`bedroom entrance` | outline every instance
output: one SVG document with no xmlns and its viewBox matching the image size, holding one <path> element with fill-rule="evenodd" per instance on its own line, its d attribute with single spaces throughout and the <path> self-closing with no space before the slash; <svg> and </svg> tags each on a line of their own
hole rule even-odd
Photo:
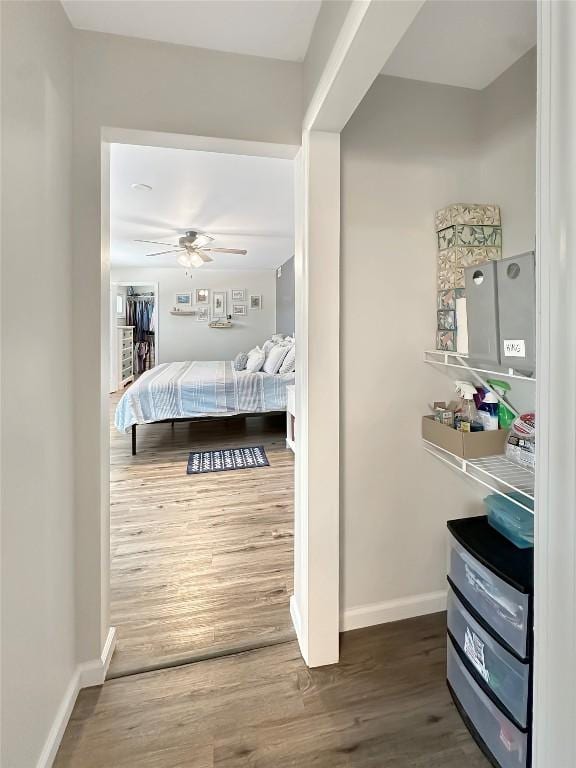
<svg viewBox="0 0 576 768">
<path fill-rule="evenodd" d="M 110 420 L 110 621 L 117 631 L 116 649 L 107 674 L 111 678 L 294 640 L 290 608 L 294 579 L 294 384 L 295 378 L 294 159 L 130 144 L 110 145 L 110 243 L 111 369 Z M 119 344 L 132 351 L 132 376 L 123 367 Z"/>
</svg>

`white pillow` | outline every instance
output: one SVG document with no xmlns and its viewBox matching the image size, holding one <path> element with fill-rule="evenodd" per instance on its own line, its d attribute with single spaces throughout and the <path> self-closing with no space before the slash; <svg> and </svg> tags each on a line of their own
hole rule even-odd
<svg viewBox="0 0 576 768">
<path fill-rule="evenodd" d="M 284 359 L 289 351 L 290 347 L 286 345 L 276 344 L 269 352 L 264 363 L 263 371 L 270 374 L 277 374 Z"/>
<path fill-rule="evenodd" d="M 289 347 L 289 348 L 287 353 L 280 367 L 279 372 L 281 374 L 294 372 L 295 370 L 296 348 L 294 344 Z"/>
<path fill-rule="evenodd" d="M 258 347 L 256 347 L 248 353 L 248 359 L 246 365 L 246 370 L 250 372 L 256 372 L 260 371 L 264 363 L 265 357 L 265 352 Z"/>
<path fill-rule="evenodd" d="M 271 339 L 269 339 L 264 342 L 262 346 L 262 349 L 264 352 L 266 356 L 274 346 L 276 342 Z"/>
</svg>

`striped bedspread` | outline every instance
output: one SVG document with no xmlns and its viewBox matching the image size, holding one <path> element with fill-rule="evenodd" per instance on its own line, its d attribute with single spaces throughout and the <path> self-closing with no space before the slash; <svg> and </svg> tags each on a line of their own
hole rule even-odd
<svg viewBox="0 0 576 768">
<path fill-rule="evenodd" d="M 169 419 L 190 418 L 217 415 L 228 415 L 286 410 L 286 385 L 294 383 L 295 373 L 281 374 L 252 373 L 234 370 L 231 361 L 194 361 L 162 364 L 143 374 L 124 394 L 118 404 L 115 416 L 115 427 L 123 433 L 136 424 L 150 423 Z"/>
</svg>

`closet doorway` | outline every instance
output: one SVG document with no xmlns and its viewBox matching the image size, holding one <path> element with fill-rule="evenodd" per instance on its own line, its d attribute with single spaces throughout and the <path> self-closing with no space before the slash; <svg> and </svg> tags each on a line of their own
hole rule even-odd
<svg viewBox="0 0 576 768">
<path fill-rule="evenodd" d="M 155 366 L 159 361 L 158 346 L 158 296 L 158 283 L 125 282 L 112 282 L 110 286 L 110 392 L 120 392 L 141 375 Z"/>
</svg>

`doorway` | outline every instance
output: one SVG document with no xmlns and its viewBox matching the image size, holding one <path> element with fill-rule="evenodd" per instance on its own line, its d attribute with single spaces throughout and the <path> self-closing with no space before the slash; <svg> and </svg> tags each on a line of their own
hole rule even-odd
<svg viewBox="0 0 576 768">
<path fill-rule="evenodd" d="M 269 369 L 267 356 L 259 373 L 232 370 L 232 360 L 254 346 L 288 353 L 295 337 L 283 307 L 282 322 L 275 315 L 276 295 L 292 270 L 281 266 L 294 260 L 293 214 L 289 212 L 291 234 L 284 231 L 272 212 L 293 208 L 293 159 L 216 153 L 160 146 L 114 144 L 111 148 L 110 178 L 111 350 L 114 334 L 134 334 L 133 378 L 121 381 L 110 401 L 110 619 L 117 632 L 117 645 L 107 676 L 118 677 L 284 642 L 294 638 L 289 602 L 293 591 L 294 549 L 294 454 L 286 439 L 286 413 L 279 412 L 285 389 L 293 384 L 294 372 Z M 227 472 L 186 473 L 190 454 L 250 450 L 261 447 L 268 465 Z M 250 375 L 263 400 L 246 418 L 240 406 L 211 413 L 211 386 L 223 388 L 216 401 L 233 396 L 246 400 Z M 154 302 L 154 353 L 148 348 L 139 356 L 137 345 L 143 342 L 133 306 Z M 197 230 L 208 262 L 197 268 L 183 261 L 200 252 L 180 245 Z M 127 203 L 117 188 L 127 186 L 126 168 L 135 177 L 153 180 L 149 190 L 133 189 Z M 137 451 L 123 417 L 137 413 Z M 271 232 L 263 231 L 255 217 L 250 219 L 250 197 Z M 237 217 L 236 232 L 232 232 L 225 215 Z M 189 404 L 202 395 L 202 410 Z M 242 196 L 233 189 L 236 183 L 245 185 Z M 220 214 L 218 229 L 214 222 L 214 205 Z M 156 413 L 144 412 L 153 399 Z M 169 220 L 170 211 L 178 209 L 177 220 Z M 218 179 L 212 196 L 210 178 Z M 216 301 L 225 304 L 221 317 Z M 123 328 L 113 325 L 120 315 Z M 270 213 L 262 212 L 269 200 Z"/>
<path fill-rule="evenodd" d="M 159 353 L 158 346 L 158 283 L 120 282 L 110 281 L 110 393 L 120 392 L 142 374 L 156 365 Z"/>
</svg>

